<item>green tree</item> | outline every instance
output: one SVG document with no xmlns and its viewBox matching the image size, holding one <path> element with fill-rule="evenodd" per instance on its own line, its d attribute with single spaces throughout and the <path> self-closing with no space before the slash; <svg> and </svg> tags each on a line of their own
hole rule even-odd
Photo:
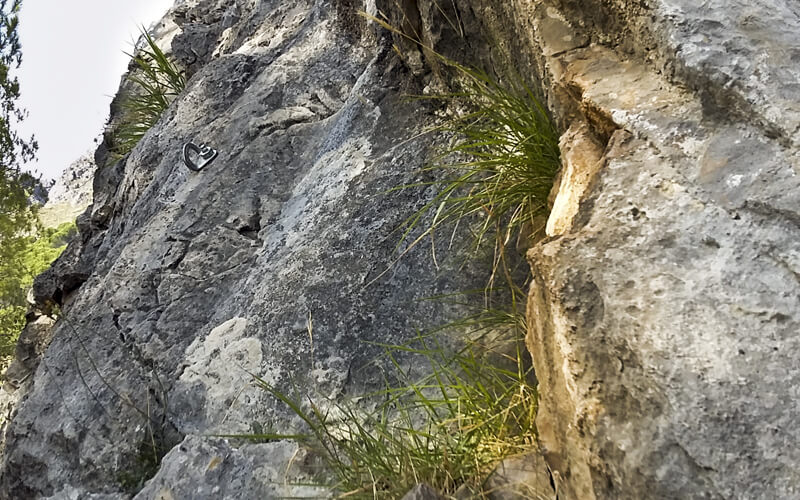
<svg viewBox="0 0 800 500">
<path fill-rule="evenodd" d="M 26 297 L 36 276 L 48 268 L 66 247 L 66 245 L 56 246 L 51 243 L 50 232 L 55 231 L 49 228 L 34 236 L 8 238 L 0 241 L 0 372 L 13 354 L 17 340 L 25 324 L 25 314 L 27 310 Z"/>
<path fill-rule="evenodd" d="M 35 207 L 29 201 L 29 197 L 38 182 L 36 178 L 23 170 L 22 165 L 34 158 L 37 147 L 34 138 L 24 139 L 18 134 L 16 127 L 27 115 L 19 106 L 20 89 L 18 78 L 12 73 L 21 65 L 22 56 L 18 33 L 20 0 L 0 0 L 0 279 L 0 335 L 6 336 L 10 331 L 19 331 L 22 310 L 24 312 L 25 285 L 30 279 L 30 269 L 26 268 L 24 255 L 29 251 L 32 235 L 36 233 L 38 222 Z M 8 343 L 2 338 L 0 344 Z"/>
<path fill-rule="evenodd" d="M 21 174 L 20 164 L 33 159 L 38 145 L 33 138 L 27 139 L 21 138 L 15 129 L 15 125 L 26 117 L 26 112 L 17 105 L 20 94 L 19 80 L 13 74 L 13 70 L 17 69 L 21 63 L 22 59 L 21 47 L 17 30 L 19 22 L 18 16 L 22 0 L 0 0 L 0 167 L 9 178 L 9 180 L 18 181 Z M 26 180 L 31 180 L 29 175 Z"/>
<path fill-rule="evenodd" d="M 18 15 L 22 0 L 0 0 L 0 247 L 0 259 L 7 260 L 9 254 L 15 254 L 20 244 L 18 240 L 29 234 L 36 224 L 35 208 L 30 204 L 28 198 L 37 181 L 34 177 L 22 170 L 21 165 L 33 159 L 38 145 L 33 138 L 26 140 L 20 137 L 16 130 L 16 125 L 26 117 L 26 113 L 16 104 L 21 94 L 18 80 L 11 72 L 21 64 L 21 48 L 17 31 L 19 20 Z"/>
<path fill-rule="evenodd" d="M 35 235 L 15 239 L 8 249 L 12 250 L 9 260 L 0 261 L 0 295 L 3 299 L 0 303 L 0 366 L 12 355 L 19 334 L 25 323 L 26 301 L 27 291 L 31 288 L 34 279 L 38 274 L 47 269 L 66 247 L 69 240 L 78 232 L 74 222 L 62 223 L 58 228 L 40 228 Z"/>
</svg>

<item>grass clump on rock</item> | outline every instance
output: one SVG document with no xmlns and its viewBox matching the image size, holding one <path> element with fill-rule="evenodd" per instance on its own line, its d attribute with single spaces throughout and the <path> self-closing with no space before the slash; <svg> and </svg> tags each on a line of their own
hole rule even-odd
<svg viewBox="0 0 800 500">
<path fill-rule="evenodd" d="M 332 476 L 331 482 L 339 498 L 399 499 L 417 483 L 425 483 L 450 496 L 459 490 L 479 491 L 498 463 L 509 456 L 524 453 L 535 441 L 534 421 L 536 398 L 535 382 L 531 376 L 531 367 L 517 361 L 523 359 L 521 343 L 516 346 L 517 352 L 510 354 L 474 342 L 455 355 L 431 337 L 419 336 L 411 345 L 383 345 L 387 358 L 395 368 L 394 376 L 401 382 L 355 401 L 337 402 L 294 399 L 280 392 L 264 380 L 256 377 L 257 384 L 287 406 L 302 419 L 308 429 L 306 434 L 279 435 L 269 434 L 268 439 L 293 439 L 319 456 Z M 396 357 L 400 353 L 423 357 L 429 363 L 430 374 L 419 380 L 411 380 Z M 242 437 L 259 440 L 265 436 L 251 435 Z"/>
<path fill-rule="evenodd" d="M 361 13 L 368 19 L 417 45 L 455 91 L 417 97 L 446 104 L 451 117 L 432 131 L 450 134 L 452 140 L 424 171 L 433 175 L 436 180 L 401 186 L 397 190 L 426 186 L 434 188 L 435 196 L 405 221 L 402 240 L 407 243 L 404 254 L 420 242 L 440 231 L 451 231 L 454 238 L 458 231 L 469 231 L 473 237 L 475 255 L 488 245 L 494 246 L 490 278 L 485 287 L 486 311 L 502 312 L 507 324 L 525 329 L 524 305 L 525 289 L 530 273 L 520 257 L 543 233 L 549 211 L 548 199 L 560 166 L 559 133 L 537 95 L 512 68 L 501 78 L 495 78 L 489 72 L 461 64 L 424 45 L 417 34 L 410 35 L 379 18 Z"/>
<path fill-rule="evenodd" d="M 485 72 L 450 62 L 451 67 L 456 69 L 462 89 L 458 92 L 428 97 L 449 102 L 465 111 L 439 128 L 452 133 L 454 140 L 428 169 L 443 172 L 442 179 L 429 183 L 439 188 L 436 196 L 409 220 L 406 235 L 417 226 L 425 213 L 435 210 L 435 216 L 423 236 L 451 222 L 474 216 L 480 217 L 482 221 L 475 231 L 476 245 L 480 245 L 488 234 L 495 234 L 504 245 L 522 230 L 527 232 L 541 230 L 536 217 L 547 214 L 547 199 L 560 165 L 558 134 L 536 96 L 526 85 L 514 81 L 508 86 L 502 85 Z"/>
<path fill-rule="evenodd" d="M 112 134 L 112 151 L 116 157 L 121 157 L 131 151 L 149 129 L 153 127 L 170 104 L 186 87 L 186 78 L 158 46 L 150 35 L 143 28 L 142 32 L 146 45 L 131 56 L 132 62 L 131 75 L 127 78 L 133 87 L 122 95 L 121 102 L 122 118 Z"/>
<path fill-rule="evenodd" d="M 503 85 L 484 71 L 464 66 L 441 57 L 454 70 L 460 90 L 452 93 L 430 96 L 425 98 L 448 102 L 449 108 L 461 111 L 438 129 L 452 136 L 451 142 L 427 170 L 438 178 L 420 185 L 432 186 L 437 194 L 406 221 L 403 239 L 408 240 L 411 233 L 418 233 L 409 248 L 440 231 L 470 231 L 476 255 L 487 246 L 493 246 L 490 278 L 485 287 L 485 319 L 493 323 L 500 319 L 523 336 L 527 330 L 524 309 L 527 284 L 530 274 L 521 254 L 543 234 L 549 209 L 548 198 L 560 165 L 559 135 L 534 92 L 517 78 L 508 78 L 511 84 Z"/>
</svg>

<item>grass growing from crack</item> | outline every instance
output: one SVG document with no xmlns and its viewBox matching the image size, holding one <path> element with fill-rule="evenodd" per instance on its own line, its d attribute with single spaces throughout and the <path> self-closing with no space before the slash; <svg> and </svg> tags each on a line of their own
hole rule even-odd
<svg viewBox="0 0 800 500">
<path fill-rule="evenodd" d="M 522 342 L 515 342 L 511 353 L 475 342 L 459 352 L 453 353 L 439 343 L 435 336 L 419 336 L 408 345 L 383 345 L 385 355 L 394 367 L 399 384 L 387 385 L 385 389 L 354 402 L 296 400 L 282 393 L 262 379 L 256 378 L 256 384 L 286 405 L 303 420 L 307 428 L 307 434 L 282 436 L 270 433 L 269 439 L 289 438 L 314 451 L 334 475 L 333 483 L 339 498 L 398 499 L 419 482 L 430 484 L 446 495 L 453 495 L 460 487 L 479 492 L 496 465 L 505 458 L 526 451 L 535 440 L 534 424 L 536 392 L 529 365 L 518 361 L 524 359 Z M 422 357 L 430 367 L 430 374 L 419 380 L 411 380 L 398 359 L 400 354 Z M 372 404 L 376 408 L 370 412 L 364 409 Z M 260 438 L 255 435 L 238 437 Z"/>
<path fill-rule="evenodd" d="M 149 440 L 144 440 L 140 445 L 137 453 L 128 467 L 118 473 L 117 480 L 121 488 L 128 493 L 134 495 L 142 489 L 147 481 L 155 476 L 159 469 L 162 459 L 170 449 L 160 440 L 156 440 L 154 435 L 151 432 Z"/>
<path fill-rule="evenodd" d="M 169 406 L 167 393 L 158 375 L 157 369 L 154 363 L 146 364 L 152 371 L 153 376 L 160 389 L 158 397 L 148 386 L 145 391 L 146 405 L 143 409 L 136 403 L 129 393 L 117 389 L 103 373 L 91 353 L 77 327 L 66 317 L 61 315 L 59 310 L 56 315 L 69 331 L 66 336 L 68 344 L 67 350 L 72 356 L 78 379 L 106 418 L 106 425 L 115 423 L 119 426 L 128 426 L 131 422 L 130 417 L 124 420 L 115 416 L 107 407 L 97 389 L 93 389 L 86 377 L 93 375 L 101 382 L 103 387 L 112 394 L 123 405 L 137 413 L 145 421 L 145 435 L 134 454 L 128 457 L 126 467 L 118 471 L 116 478 L 118 485 L 126 492 L 133 495 L 143 488 L 144 484 L 158 472 L 163 458 L 176 443 L 169 435 L 166 411 L 158 418 L 153 414 L 151 404 L 151 394 L 165 411 Z M 75 422 L 80 425 L 82 421 L 70 411 L 61 386 L 46 360 L 42 358 L 40 362 L 48 376 L 54 381 L 56 391 L 60 396 L 66 414 Z M 73 342 L 77 344 L 85 355 L 84 367 L 82 367 Z M 117 339 L 112 335 L 113 342 L 121 346 L 125 339 Z M 95 435 L 90 431 L 94 439 L 104 440 L 100 435 Z M 51 319 L 55 320 L 56 316 L 50 315 Z M 120 443 L 111 443 L 118 447 Z"/>
<path fill-rule="evenodd" d="M 476 215 L 482 220 L 476 229 L 473 225 L 476 246 L 482 245 L 488 234 L 496 234 L 506 246 L 519 231 L 537 231 L 536 218 L 547 213 L 547 199 L 560 164 L 558 134 L 544 109 L 531 89 L 513 79 L 509 85 L 502 85 L 485 72 L 451 62 L 459 77 L 460 92 L 425 97 L 444 101 L 464 111 L 439 128 L 451 133 L 455 139 L 427 170 L 441 172 L 443 179 L 421 184 L 437 186 L 437 196 L 407 220 L 404 239 L 419 225 L 425 214 L 434 211 L 434 217 L 422 236 L 429 235 L 439 228 Z M 457 162 L 451 158 L 464 158 Z"/>
<path fill-rule="evenodd" d="M 447 103 L 450 109 L 462 110 L 439 129 L 451 134 L 453 141 L 426 170 L 435 175 L 437 180 L 411 186 L 402 186 L 398 189 L 432 185 L 436 195 L 406 221 L 402 239 L 407 241 L 412 233 L 418 234 L 409 248 L 429 237 L 433 243 L 436 231 L 452 231 L 451 242 L 458 231 L 469 231 L 475 252 L 489 244 L 494 248 L 490 276 L 485 287 L 485 306 L 490 311 L 503 310 L 506 323 L 525 323 L 524 308 L 529 272 L 520 253 L 530 247 L 535 237 L 543 232 L 548 210 L 548 197 L 560 165 L 560 156 L 557 131 L 533 91 L 517 79 L 509 78 L 509 84 L 503 85 L 483 71 L 466 67 L 445 59 L 449 67 L 455 70 L 457 83 L 461 87 L 457 92 L 425 97 Z"/>
<path fill-rule="evenodd" d="M 458 73 L 461 88 L 457 92 L 428 98 L 447 101 L 451 108 L 466 110 L 441 127 L 456 138 L 430 168 L 441 180 L 398 188 L 435 187 L 435 197 L 406 221 L 404 239 L 417 234 L 409 249 L 441 229 L 471 231 L 475 251 L 489 243 L 494 246 L 491 277 L 484 290 L 485 309 L 448 326 L 470 331 L 508 329 L 514 334 L 511 351 L 473 342 L 454 354 L 440 344 L 436 335 L 418 336 L 412 345 L 382 345 L 400 383 L 354 402 L 299 400 L 287 396 L 262 379 L 256 379 L 258 385 L 287 406 L 305 422 L 308 434 L 286 436 L 315 451 L 334 475 L 333 483 L 340 498 L 399 499 L 417 483 L 427 483 L 449 498 L 467 490 L 468 498 L 486 498 L 489 475 L 503 459 L 529 451 L 535 444 L 536 388 L 523 340 L 526 331 L 524 286 L 529 274 L 516 250 L 518 240 L 539 231 L 547 211 L 547 199 L 560 164 L 557 133 L 532 91 L 522 84 L 501 85 L 483 72 L 451 63 Z M 431 374 L 420 380 L 412 380 L 402 369 L 399 353 L 425 358 Z M 373 411 L 364 410 L 377 400 Z M 271 440 L 282 436 L 269 434 Z"/>
<path fill-rule="evenodd" d="M 450 70 L 450 78 L 457 90 L 453 92 L 418 97 L 442 102 L 454 111 L 452 119 L 436 130 L 449 132 L 456 138 L 427 170 L 444 174 L 442 179 L 429 183 L 438 187 L 438 195 L 406 221 L 405 239 L 417 227 L 425 214 L 434 210 L 435 216 L 423 236 L 449 223 L 477 215 L 483 218 L 483 223 L 476 231 L 476 244 L 480 245 L 487 234 L 495 232 L 502 241 L 508 241 L 514 232 L 535 230 L 535 218 L 547 212 L 547 199 L 560 164 L 559 135 L 535 92 L 512 70 L 500 80 L 480 69 L 463 65 L 422 44 L 418 34 L 410 35 L 381 19 L 362 12 L 362 16 L 392 32 L 417 44 L 434 64 Z M 465 158 L 454 162 L 452 158 Z"/>
<path fill-rule="evenodd" d="M 475 253 L 489 244 L 494 247 L 490 277 L 485 287 L 487 310 L 509 310 L 508 323 L 524 323 L 525 290 L 529 273 L 518 250 L 526 251 L 543 231 L 548 213 L 548 198 L 560 165 L 559 134 L 535 92 L 511 69 L 503 79 L 494 78 L 486 71 L 463 65 L 423 45 L 418 34 L 408 35 L 382 19 L 362 13 L 363 16 L 388 30 L 417 44 L 432 64 L 450 81 L 455 91 L 416 97 L 445 104 L 451 117 L 434 131 L 450 134 L 451 142 L 424 171 L 433 175 L 436 180 L 400 186 L 396 190 L 425 187 L 433 188 L 435 196 L 405 221 L 400 244 L 406 243 L 403 255 L 429 237 L 435 261 L 434 235 L 439 231 L 452 231 L 451 242 L 459 231 L 470 231 Z M 498 295 L 504 302 L 498 305 Z"/>
<path fill-rule="evenodd" d="M 146 30 L 141 29 L 146 45 L 131 56 L 133 67 L 128 80 L 134 87 L 124 95 L 121 102 L 122 114 L 121 122 L 113 133 L 112 150 L 116 157 L 120 157 L 131 151 L 149 129 L 153 127 L 175 97 L 181 93 L 186 85 L 186 78 L 158 46 Z"/>
</svg>

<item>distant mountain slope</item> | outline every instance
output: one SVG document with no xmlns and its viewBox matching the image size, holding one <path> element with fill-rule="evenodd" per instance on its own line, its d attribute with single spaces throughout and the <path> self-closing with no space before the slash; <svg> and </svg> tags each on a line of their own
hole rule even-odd
<svg viewBox="0 0 800 500">
<path fill-rule="evenodd" d="M 71 222 L 91 204 L 93 195 L 92 182 L 96 168 L 92 152 L 88 152 L 67 167 L 49 191 L 48 201 L 40 211 L 40 219 L 45 227 L 56 227 L 65 222 Z"/>
</svg>

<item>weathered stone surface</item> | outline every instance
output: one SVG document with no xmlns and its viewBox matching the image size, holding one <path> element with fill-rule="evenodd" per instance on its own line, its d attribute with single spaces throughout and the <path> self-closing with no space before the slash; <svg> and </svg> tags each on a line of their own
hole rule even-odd
<svg viewBox="0 0 800 500">
<path fill-rule="evenodd" d="M 525 455 L 511 457 L 503 461 L 489 477 L 484 488 L 488 500 L 522 500 L 526 499 L 547 500 L 557 500 L 558 496 L 556 492 L 544 458 L 538 453 L 534 451 Z"/>
<path fill-rule="evenodd" d="M 53 265 L 35 278 L 31 293 L 35 310 L 39 313 L 49 315 L 53 310 L 54 306 L 64 304 L 70 294 L 81 286 L 89 277 L 94 266 L 94 254 L 98 243 L 96 240 L 91 242 L 85 241 L 76 237 Z M 78 224 L 80 233 L 82 224 L 79 219 Z"/>
<path fill-rule="evenodd" d="M 93 207 L 80 221 L 81 242 L 36 299 L 63 304 L 64 315 L 9 427 L 0 497 L 126 497 L 113 478 L 130 466 L 152 433 L 161 449 L 171 449 L 155 478 L 139 495 L 157 499 L 160 492 L 189 496 L 214 481 L 232 495 L 267 495 L 264 484 L 242 480 L 263 464 L 257 446 L 276 451 L 276 463 L 285 457 L 282 443 L 235 448 L 220 440 L 197 438 L 196 434 L 246 432 L 268 423 L 286 431 L 296 425 L 270 397 L 250 386 L 249 372 L 287 391 L 295 384 L 329 398 L 360 390 L 379 377 L 373 351 L 359 341 L 398 342 L 451 311 L 417 299 L 482 283 L 442 255 L 436 268 L 426 249 L 416 248 L 382 275 L 394 260 L 396 239 L 392 231 L 432 194 L 420 189 L 386 195 L 387 189 L 419 180 L 432 138 L 417 134 L 434 120 L 423 103 L 403 101 L 402 94 L 436 86 L 434 57 L 413 43 L 399 43 L 401 58 L 391 51 L 389 39 L 355 15 L 358 10 L 406 21 L 425 43 L 458 60 L 488 67 L 509 65 L 524 77 L 540 77 L 545 101 L 561 129 L 571 131 L 561 141 L 569 168 L 549 237 L 529 254 L 535 274 L 529 302 L 529 343 L 540 382 L 539 437 L 559 498 L 792 498 L 798 496 L 798 14 L 796 5 L 780 0 L 690 2 L 689 0 L 181 1 L 163 23 L 160 34 L 193 77 L 184 93 L 128 158 L 114 164 L 100 148 Z M 180 147 L 187 141 L 206 142 L 220 150 L 220 158 L 195 175 L 181 166 Z M 214 456 L 232 457 L 219 471 L 207 471 Z M 185 481 L 179 472 L 190 464 L 193 472 Z"/>
<path fill-rule="evenodd" d="M 782 100 L 797 78 L 774 67 L 757 69 L 761 60 L 786 58 L 800 32 L 789 35 L 783 27 L 796 25 L 798 16 L 783 2 L 697 3 L 662 1 L 624 11 L 621 2 L 597 2 L 596 10 L 581 2 L 585 31 L 611 46 L 622 31 L 634 38 L 627 53 L 598 45 L 575 49 L 543 60 L 554 88 L 551 97 L 574 101 L 557 107 L 589 120 L 598 139 L 608 141 L 599 170 L 567 232 L 534 248 L 529 255 L 535 277 L 529 303 L 530 343 L 540 384 L 540 409 L 537 419 L 541 441 L 561 495 L 571 498 L 791 498 L 798 495 L 798 446 L 800 408 L 795 397 L 800 375 L 793 358 L 798 320 L 797 224 L 798 188 L 794 103 L 782 103 L 780 115 L 771 107 Z M 787 18 L 779 24 L 763 24 L 778 13 Z M 561 143 L 566 159 L 576 141 Z M 617 12 L 616 21 L 603 17 L 604 12 Z M 654 53 L 652 62 L 643 58 L 649 47 Z M 567 4 L 566 17 L 579 21 Z M 634 43 L 653 39 L 655 46 Z"/>
<path fill-rule="evenodd" d="M 560 143 L 560 148 L 562 152 L 562 169 L 557 180 L 557 184 L 554 188 L 556 193 L 550 214 L 547 221 L 546 233 L 549 237 L 563 234 L 569 230 L 578 212 L 580 203 L 591 186 L 597 173 L 603 165 L 603 147 L 585 122 L 578 121 L 572 125 L 568 131 L 561 136 Z"/>
<path fill-rule="evenodd" d="M 692 90 L 706 107 L 706 112 L 720 119 L 728 118 L 749 123 L 785 145 L 798 146 L 800 115 L 797 60 L 798 56 L 797 35 L 800 30 L 800 9 L 795 2 L 780 0 L 734 0 L 702 2 L 687 0 L 595 0 L 589 3 L 579 0 L 555 0 L 564 13 L 580 31 L 591 33 L 594 40 L 636 55 L 654 70 L 673 77 Z"/>
<path fill-rule="evenodd" d="M 56 227 L 63 222 L 71 222 L 92 203 L 92 182 L 96 168 L 93 155 L 87 153 L 68 166 L 55 182 L 48 192 L 48 202 L 39 210 L 39 217 L 44 227 Z"/>
<path fill-rule="evenodd" d="M 2 498 L 127 496 L 120 473 L 135 468 L 142 451 L 155 442 L 157 450 L 168 451 L 189 436 L 254 432 L 257 427 L 290 433 L 298 424 L 282 403 L 252 386 L 252 374 L 297 397 L 307 392 L 324 405 L 325 399 L 368 390 L 385 380 L 378 349 L 368 342 L 402 343 L 419 329 L 452 319 L 456 306 L 421 299 L 483 285 L 488 271 L 473 272 L 443 240 L 434 263 L 427 245 L 416 246 L 397 262 L 398 226 L 433 195 L 425 188 L 388 192 L 394 187 L 432 179 L 421 172 L 435 136 L 418 133 L 436 120 L 425 102 L 409 102 L 404 95 L 421 92 L 423 83 L 406 70 L 391 50 L 391 38 L 372 29 L 356 13 L 357 3 L 321 1 L 180 2 L 157 31 L 173 40 L 176 52 L 198 52 L 188 87 L 130 155 L 114 163 L 102 145 L 96 156 L 101 167 L 94 179 L 94 204 L 79 222 L 81 237 L 47 276 L 37 280 L 36 301 L 61 304 L 63 313 L 36 371 L 19 390 L 23 396 L 7 432 L 0 490 Z M 232 462 L 210 479 L 201 470 L 182 480 L 182 464 L 197 464 L 224 445 L 197 437 L 187 449 L 175 448 L 164 460 L 161 472 L 141 498 L 157 498 L 162 487 L 176 498 L 188 498 L 197 481 L 239 481 L 270 460 L 275 471 L 291 457 L 271 445 L 260 448 L 267 456 L 231 449 Z M 187 141 L 210 143 L 221 154 L 201 172 L 190 172 L 179 157 L 183 145 Z M 263 497 L 268 490 L 260 483 L 218 485 L 232 498 Z"/>
<path fill-rule="evenodd" d="M 38 365 L 39 359 L 50 342 L 54 320 L 43 315 L 34 321 L 29 321 L 21 333 L 15 349 L 14 361 L 4 374 L 4 385 L 9 393 L 17 389 L 32 375 Z"/>
<path fill-rule="evenodd" d="M 283 442 L 244 445 L 240 447 L 233 447 L 225 440 L 217 438 L 188 437 L 164 457 L 159 472 L 133 499 L 138 500 L 167 500 L 174 499 L 213 500 L 253 498 L 325 498 L 327 493 L 323 488 L 301 485 L 310 483 L 319 471 L 311 466 L 309 457 L 293 443 Z"/>
</svg>

